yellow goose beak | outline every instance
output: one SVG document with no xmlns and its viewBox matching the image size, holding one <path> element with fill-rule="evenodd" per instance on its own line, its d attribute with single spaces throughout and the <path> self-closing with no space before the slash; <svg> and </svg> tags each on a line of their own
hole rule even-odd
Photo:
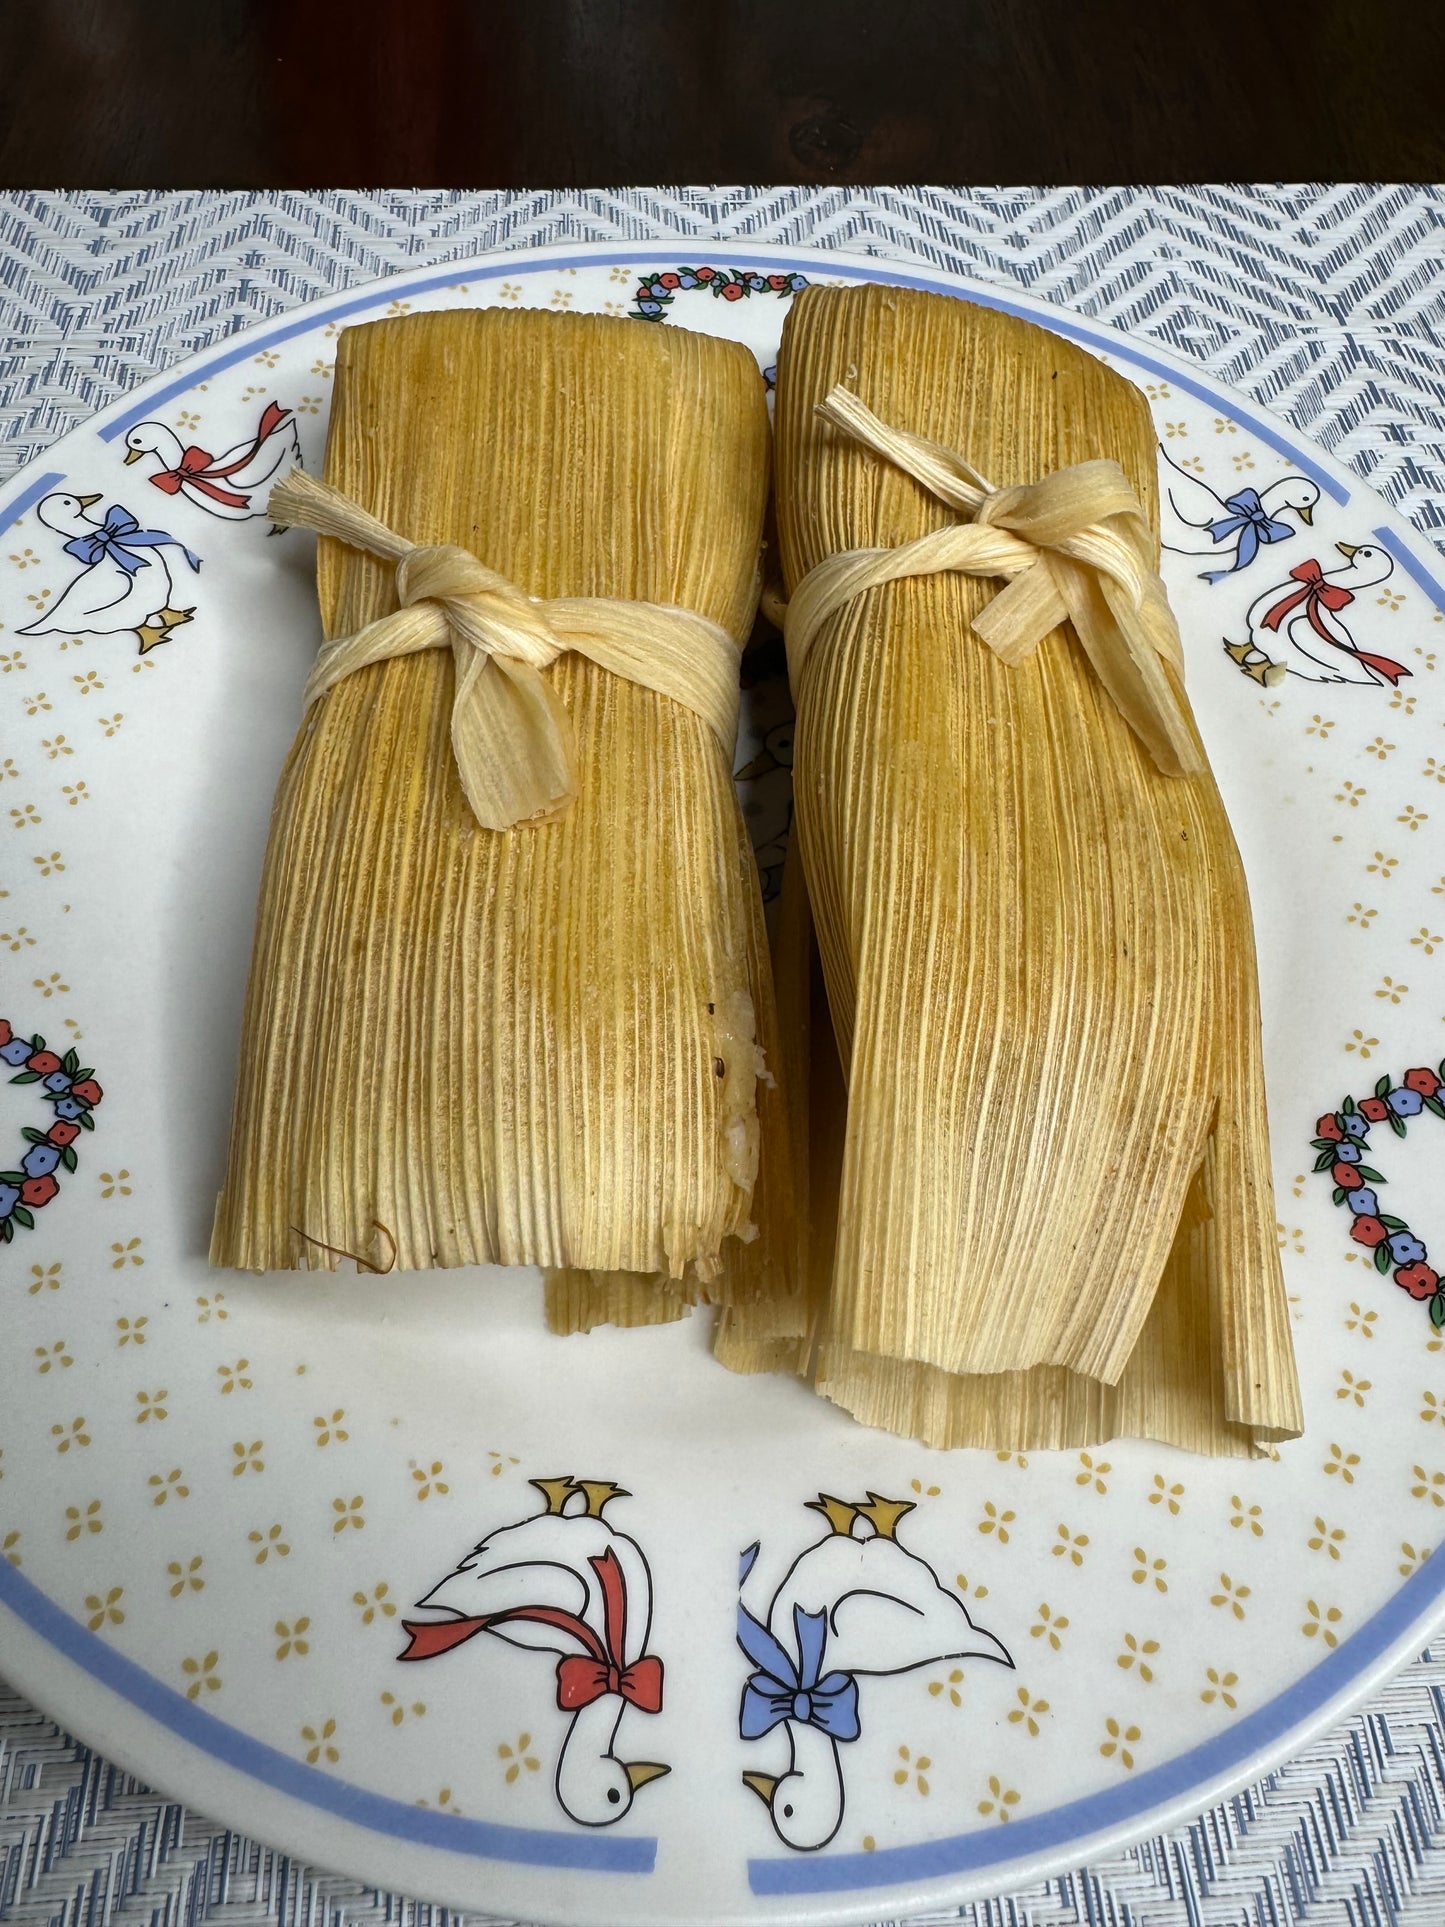
<svg viewBox="0 0 1445 1927">
<path fill-rule="evenodd" d="M 744 1785 L 754 1792 L 764 1803 L 770 1807 L 778 1782 L 777 1776 L 756 1772 L 744 1772 L 741 1776 Z"/>
<path fill-rule="evenodd" d="M 1348 560 L 1352 560 L 1358 551 L 1358 545 L 1352 545 L 1342 542 L 1337 542 L 1335 546 L 1338 552 L 1342 554 Z"/>
<path fill-rule="evenodd" d="M 1307 526 L 1312 525 L 1313 519 L 1313 514 L 1312 507 L 1305 505 L 1299 508 L 1297 512 L 1301 521 Z"/>
<path fill-rule="evenodd" d="M 625 1764 L 625 1769 L 630 1785 L 634 1792 L 642 1786 L 656 1779 L 668 1775 L 671 1770 L 669 1765 L 650 1762 L 631 1762 Z"/>
<path fill-rule="evenodd" d="M 133 464 L 141 458 L 142 451 L 138 449 L 129 449 L 124 457 L 124 464 L 128 466 Z"/>
</svg>

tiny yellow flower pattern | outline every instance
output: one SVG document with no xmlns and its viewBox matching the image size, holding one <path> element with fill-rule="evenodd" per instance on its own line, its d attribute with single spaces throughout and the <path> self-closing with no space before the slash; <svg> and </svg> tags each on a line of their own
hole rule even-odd
<svg viewBox="0 0 1445 1927">
<path fill-rule="evenodd" d="M 149 1475 L 147 1483 L 152 1493 L 151 1503 L 155 1507 L 163 1507 L 171 1497 L 182 1501 L 190 1496 L 190 1488 L 184 1481 L 181 1467 L 173 1467 L 164 1474 L 156 1473 Z"/>
<path fill-rule="evenodd" d="M 921 1480 L 914 1477 L 910 1482 L 910 1489 L 921 1496 L 930 1497 L 939 1497 L 942 1489 L 936 1484 L 930 1484 L 925 1487 Z"/>
<path fill-rule="evenodd" d="M 231 1363 L 222 1364 L 215 1369 L 220 1380 L 220 1392 L 224 1395 L 237 1391 L 250 1391 L 253 1387 L 253 1380 L 248 1376 L 249 1366 L 249 1359 L 242 1357 Z"/>
<path fill-rule="evenodd" d="M 1410 1577 L 1431 1555 L 1431 1548 L 1417 1548 L 1408 1541 L 1402 1541 L 1399 1549 L 1403 1557 L 1397 1568 L 1402 1577 Z"/>
<path fill-rule="evenodd" d="M 1161 1506 L 1171 1515 L 1179 1515 L 1186 1488 L 1182 1482 L 1167 1482 L 1163 1474 L 1155 1473 L 1153 1477 L 1152 1488 L 1148 1495 L 1150 1505 Z"/>
<path fill-rule="evenodd" d="M 1008 1723 L 1021 1725 L 1031 1737 L 1038 1737 L 1041 1730 L 1039 1720 L 1051 1711 L 1048 1700 L 1032 1696 L 1026 1687 L 1019 1686 L 1014 1693 L 1018 1704 L 1008 1711 Z"/>
<path fill-rule="evenodd" d="M 971 1585 L 967 1575 L 961 1572 L 956 1575 L 956 1585 L 965 1597 L 971 1597 L 981 1599 L 988 1596 L 989 1589 L 986 1584 L 976 1583 Z"/>
<path fill-rule="evenodd" d="M 1139 1639 L 1133 1632 L 1125 1632 L 1124 1637 L 1124 1650 L 1117 1655 L 1116 1664 L 1123 1671 L 1137 1670 L 1137 1676 L 1146 1684 L 1152 1683 L 1155 1677 L 1151 1662 L 1160 1650 L 1160 1642 L 1152 1638 Z"/>
<path fill-rule="evenodd" d="M 213 1317 L 220 1322 L 229 1319 L 229 1313 L 225 1306 L 224 1293 L 216 1292 L 213 1297 L 199 1296 L 195 1301 L 198 1311 L 196 1322 L 202 1325 L 209 1323 Z M 124 1177 L 130 1174 L 122 1172 L 117 1176 Z"/>
<path fill-rule="evenodd" d="M 137 1236 L 123 1242 L 113 1242 L 110 1248 L 112 1253 L 111 1268 L 115 1270 L 144 1266 L 145 1260 L 142 1251 L 142 1239 Z"/>
<path fill-rule="evenodd" d="M 999 1544 L 1008 1544 L 1010 1540 L 1010 1527 L 1015 1521 L 1016 1515 L 1013 1510 L 997 1511 L 992 1501 L 985 1503 L 983 1516 L 978 1523 L 978 1532 L 985 1535 L 996 1534 Z"/>
<path fill-rule="evenodd" d="M 249 1473 L 262 1473 L 266 1468 L 261 1455 L 264 1448 L 263 1440 L 257 1439 L 248 1443 L 242 1440 L 234 1441 L 230 1449 L 232 1457 L 230 1470 L 233 1477 L 241 1477 Z"/>
<path fill-rule="evenodd" d="M 279 1523 L 274 1523 L 265 1529 L 254 1528 L 247 1533 L 248 1543 L 253 1547 L 253 1562 L 258 1565 L 265 1565 L 272 1556 L 280 1559 L 289 1556 L 291 1548 L 283 1536 L 283 1526 Z"/>
<path fill-rule="evenodd" d="M 182 1659 L 181 1672 L 188 1682 L 186 1689 L 186 1698 L 193 1701 L 200 1699 L 203 1693 L 213 1693 L 221 1690 L 222 1682 L 219 1672 L 220 1656 L 217 1650 L 209 1650 L 202 1657 L 188 1656 Z"/>
<path fill-rule="evenodd" d="M 383 1622 L 394 1617 L 399 1609 L 390 1597 L 390 1588 L 387 1582 L 380 1582 L 368 1592 L 363 1590 L 355 1590 L 352 1595 L 353 1603 L 359 1608 L 362 1625 L 369 1625 L 378 1620 Z"/>
<path fill-rule="evenodd" d="M 1337 1443 L 1331 1443 L 1329 1459 L 1324 1463 L 1323 1469 L 1326 1475 L 1338 1475 L 1344 1484 L 1353 1485 L 1355 1481 L 1355 1470 L 1360 1464 L 1360 1454 L 1351 1452 L 1347 1454 Z"/>
<path fill-rule="evenodd" d="M 537 1773 L 540 1768 L 541 1760 L 531 1753 L 532 1737 L 530 1733 L 522 1732 L 513 1743 L 502 1743 L 497 1746 L 497 1756 L 504 1766 L 504 1783 L 515 1784 L 524 1773 Z"/>
<path fill-rule="evenodd" d="M 1364 1312 L 1356 1301 L 1351 1301 L 1349 1306 L 1350 1316 L 1344 1321 L 1346 1330 L 1357 1331 L 1362 1338 L 1369 1339 L 1375 1335 L 1374 1328 L 1378 1320 L 1378 1312 L 1372 1308 Z"/>
<path fill-rule="evenodd" d="M 99 1174 L 99 1180 L 102 1198 L 108 1199 L 114 1196 L 132 1196 L 131 1174 L 128 1169 L 122 1168 L 114 1173 L 104 1171 Z"/>
<path fill-rule="evenodd" d="M 54 1369 L 67 1369 L 75 1363 L 72 1355 L 68 1350 L 64 1339 L 52 1342 L 49 1346 L 38 1346 L 33 1349 L 38 1374 L 42 1376 L 48 1375 Z"/>
<path fill-rule="evenodd" d="M 1335 1392 L 1336 1400 L 1348 1400 L 1358 1407 L 1364 1407 L 1366 1398 L 1372 1387 L 1372 1382 L 1368 1379 L 1356 1379 L 1353 1373 L 1346 1368 L 1341 1374 L 1341 1381 Z"/>
<path fill-rule="evenodd" d="M 899 1745 L 896 1756 L 900 1763 L 893 1771 L 893 1783 L 899 1786 L 912 1785 L 924 1798 L 929 1796 L 931 1788 L 927 1775 L 933 1764 L 930 1756 L 920 1753 L 915 1755 L 908 1746 Z"/>
<path fill-rule="evenodd" d="M 84 1509 L 74 1505 L 65 1507 L 66 1530 L 64 1535 L 67 1542 L 74 1542 L 88 1535 L 98 1535 L 104 1531 L 103 1504 L 99 1498 L 89 1501 Z"/>
<path fill-rule="evenodd" d="M 1234 1692 L 1239 1684 L 1238 1675 L 1233 1671 L 1220 1672 L 1213 1667 L 1206 1669 L 1206 1685 L 1199 1695 L 1200 1700 L 1207 1705 L 1215 1703 L 1216 1697 L 1223 1706 L 1232 1710 L 1237 1708 L 1238 1702 Z"/>
<path fill-rule="evenodd" d="M 300 1727 L 300 1738 L 309 1747 L 304 1756 L 307 1764 L 316 1765 L 324 1761 L 330 1765 L 340 1762 L 341 1754 L 335 1738 L 338 1730 L 335 1718 L 327 1718 L 315 1725 L 307 1724 Z"/>
<path fill-rule="evenodd" d="M 346 1414 L 342 1408 L 335 1408 L 328 1416 L 319 1414 L 313 1417 L 312 1423 L 315 1434 L 314 1443 L 319 1447 L 325 1447 L 334 1442 L 346 1442 L 349 1438 L 349 1432 L 340 1425 Z"/>
<path fill-rule="evenodd" d="M 1167 1561 L 1162 1557 L 1150 1558 L 1143 1548 L 1137 1546 L 1133 1549 L 1131 1579 L 1135 1585 L 1144 1586 L 1152 1585 L 1157 1592 L 1166 1594 L 1169 1589 L 1168 1582 L 1164 1576 L 1167 1569 Z"/>
<path fill-rule="evenodd" d="M 126 1615 L 120 1604 L 124 1594 L 124 1588 L 117 1585 L 109 1588 L 104 1594 L 94 1593 L 86 1595 L 85 1602 L 87 1630 L 93 1633 L 103 1630 L 106 1626 L 118 1626 L 124 1623 Z"/>
<path fill-rule="evenodd" d="M 1052 1650 L 1057 1651 L 1062 1649 L 1063 1637 L 1070 1624 L 1068 1616 L 1054 1614 L 1046 1602 L 1041 1602 L 1037 1609 L 1037 1617 L 1029 1629 L 1031 1638 L 1044 1640 Z"/>
<path fill-rule="evenodd" d="M 425 1501 L 434 1494 L 446 1495 L 451 1488 L 439 1476 L 445 1468 L 440 1460 L 432 1460 L 429 1465 L 421 1466 L 414 1461 L 410 1462 L 412 1479 L 416 1488 L 414 1495 L 418 1501 Z"/>
<path fill-rule="evenodd" d="M 1435 1393 L 1427 1388 L 1421 1394 L 1422 1403 L 1419 1415 L 1423 1423 L 1439 1423 L 1445 1427 L 1445 1402 L 1438 1401 Z"/>
<path fill-rule="evenodd" d="M 1091 1487 L 1101 1495 L 1108 1493 L 1107 1478 L 1113 1468 L 1108 1461 L 1096 1462 L 1087 1451 L 1079 1454 L 1079 1470 L 1075 1476 L 1075 1484 L 1081 1487 Z"/>
<path fill-rule="evenodd" d="M 1008 1822 L 1013 1816 L 1012 1809 L 1021 1803 L 1021 1794 L 1015 1789 L 1004 1785 L 998 1776 L 990 1775 L 987 1783 L 989 1796 L 978 1801 L 977 1810 L 982 1817 L 996 1816 L 999 1822 Z"/>
<path fill-rule="evenodd" d="M 203 1559 L 202 1555 L 195 1555 L 185 1562 L 175 1560 L 168 1562 L 166 1570 L 169 1581 L 169 1596 L 175 1600 L 187 1593 L 199 1593 L 205 1589 L 206 1581 L 202 1575 Z"/>
<path fill-rule="evenodd" d="M 951 1669 L 946 1679 L 931 1680 L 928 1684 L 928 1692 L 931 1697 L 940 1698 L 946 1695 L 949 1703 L 956 1708 L 962 1706 L 962 1695 L 960 1689 L 966 1678 L 962 1669 L 956 1667 Z"/>
<path fill-rule="evenodd" d="M 1341 1557 L 1341 1547 L 1347 1539 L 1345 1528 L 1328 1526 L 1323 1517 L 1316 1514 L 1313 1523 L 1313 1531 L 1306 1541 L 1310 1551 L 1324 1551 L 1332 1561 L 1339 1561 Z"/>
<path fill-rule="evenodd" d="M 1211 1606 L 1228 1609 L 1236 1620 L 1243 1620 L 1246 1616 L 1246 1608 L 1243 1602 L 1251 1596 L 1251 1588 L 1246 1584 L 1232 1580 L 1228 1573 L 1220 1573 L 1217 1589 L 1210 1597 Z"/>
<path fill-rule="evenodd" d="M 146 1343 L 146 1328 L 149 1323 L 148 1317 L 142 1314 L 133 1321 L 126 1316 L 116 1319 L 117 1346 L 123 1348 L 129 1345 L 142 1346 Z"/>
<path fill-rule="evenodd" d="M 1437 1470 L 1430 1472 L 1416 1463 L 1412 1468 L 1414 1482 L 1410 1487 L 1411 1496 L 1417 1499 L 1428 1500 L 1434 1507 L 1445 1507 L 1445 1472 Z"/>
<path fill-rule="evenodd" d="M 44 1266 L 33 1264 L 30 1269 L 31 1281 L 27 1288 L 28 1295 L 34 1295 L 47 1290 L 52 1291 L 60 1289 L 63 1275 L 61 1263 L 57 1262 Z"/>
<path fill-rule="evenodd" d="M 1125 1724 L 1113 1717 L 1108 1717 L 1105 1722 L 1105 1737 L 1098 1749 L 1100 1755 L 1106 1759 L 1116 1759 L 1125 1770 L 1132 1770 L 1135 1764 L 1134 1748 L 1143 1738 L 1141 1730 L 1136 1724 Z"/>
<path fill-rule="evenodd" d="M 1342 1611 L 1338 1606 L 1330 1605 L 1323 1609 L 1311 1598 L 1306 1605 L 1307 1618 L 1300 1628 L 1306 1638 L 1320 1637 L 1326 1647 L 1333 1648 L 1339 1643 L 1336 1628 L 1342 1620 Z"/>
<path fill-rule="evenodd" d="M 1089 1543 L 1089 1534 L 1071 1534 L 1066 1525 L 1061 1523 L 1056 1530 L 1055 1540 L 1051 1548 L 1053 1556 L 1066 1559 L 1076 1568 L 1084 1564 Z"/>
<path fill-rule="evenodd" d="M 491 1477 L 500 1477 L 507 1470 L 520 1464 L 520 1459 L 514 1455 L 505 1455 L 497 1451 L 489 1450 L 486 1456 L 490 1462 L 488 1468 Z"/>
<path fill-rule="evenodd" d="M 349 1528 L 360 1530 L 365 1525 L 363 1496 L 357 1495 L 348 1500 L 338 1497 L 331 1502 L 333 1534 L 341 1534 Z"/>
<path fill-rule="evenodd" d="M 166 1388 L 160 1388 L 153 1392 L 141 1390 L 136 1393 L 136 1402 L 140 1408 L 136 1415 L 136 1424 L 165 1421 L 168 1416 L 168 1409 L 166 1401 L 170 1395 Z"/>
<path fill-rule="evenodd" d="M 276 1643 L 273 1653 L 277 1661 L 283 1661 L 292 1656 L 307 1656 L 310 1651 L 311 1618 L 303 1614 L 293 1621 L 276 1620 L 273 1627 Z"/>
<path fill-rule="evenodd" d="M 68 1425 L 57 1422 L 50 1426 L 50 1435 L 55 1441 L 55 1448 L 58 1454 L 65 1455 L 73 1448 L 80 1449 L 89 1447 L 92 1441 L 89 1433 L 86 1429 L 86 1421 L 83 1416 L 72 1419 Z"/>
</svg>

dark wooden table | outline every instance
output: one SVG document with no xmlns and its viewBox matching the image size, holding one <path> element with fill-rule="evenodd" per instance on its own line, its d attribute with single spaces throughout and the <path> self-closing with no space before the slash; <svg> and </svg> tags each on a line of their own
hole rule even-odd
<svg viewBox="0 0 1445 1927">
<path fill-rule="evenodd" d="M 594 186 L 625 182 L 1093 182 L 1222 179 L 1434 179 L 1445 175 L 1445 4 L 1404 0 L 972 0 L 76 0 L 0 0 L 0 186 Z"/>
</svg>

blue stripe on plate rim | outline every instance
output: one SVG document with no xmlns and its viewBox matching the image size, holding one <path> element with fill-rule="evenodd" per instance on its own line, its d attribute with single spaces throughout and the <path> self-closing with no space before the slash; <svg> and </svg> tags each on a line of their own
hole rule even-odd
<svg viewBox="0 0 1445 1927">
<path fill-rule="evenodd" d="M 1420 1637 L 1445 1592 L 1444 1558 L 1421 1567 L 1363 1627 L 1287 1690 L 1215 1738 L 1115 1788 L 997 1828 L 863 1853 L 749 1859 L 750 1888 L 758 1896 L 854 1892 L 980 1872 L 1041 1853 L 1057 1859 L 1072 1842 L 1119 1830 L 1161 1807 L 1187 1805 L 1190 1795 L 1226 1783 L 1339 1698 L 1415 1628 Z M 646 1874 L 656 1867 L 656 1838 L 605 1838 L 503 1826 L 410 1807 L 300 1763 L 206 1712 L 86 1631 L 14 1568 L 0 1561 L 0 1601 L 64 1656 L 182 1739 L 289 1796 L 384 1834 L 482 1857 L 553 1868 Z M 439 271 L 394 276 L 342 300 L 309 304 L 303 313 L 273 327 L 249 328 L 225 347 L 187 360 L 185 374 L 143 396 L 94 428 L 109 443 L 162 405 L 262 349 L 308 332 L 325 320 L 352 318 L 396 299 L 399 288 L 416 295 L 511 274 L 672 261 L 688 251 L 681 237 L 674 246 L 651 241 L 624 252 L 601 246 L 550 256 L 520 250 L 486 262 L 460 260 Z M 901 263 L 864 261 L 845 253 L 797 255 L 728 247 L 726 265 L 815 274 L 824 258 L 847 280 L 871 279 L 969 299 L 1035 323 L 1167 382 L 1203 401 L 1217 403 L 1222 385 L 1196 379 L 1175 362 L 1158 360 L 1119 331 L 1081 321 L 1045 303 L 1016 301 L 965 277 L 908 272 Z M 1345 506 L 1352 492 L 1292 436 L 1243 407 L 1229 392 L 1230 415 Z M 1445 586 L 1393 530 L 1378 527 L 1371 533 L 1443 612 Z M 12 522 L 65 476 L 54 470 L 27 481 L 24 470 L 3 514 Z"/>
</svg>

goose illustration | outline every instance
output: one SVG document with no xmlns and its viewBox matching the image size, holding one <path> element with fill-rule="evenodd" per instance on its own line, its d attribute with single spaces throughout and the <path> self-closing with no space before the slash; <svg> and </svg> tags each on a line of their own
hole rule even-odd
<svg viewBox="0 0 1445 1927">
<path fill-rule="evenodd" d="M 1261 491 L 1246 486 L 1223 498 L 1204 481 L 1180 468 L 1160 445 L 1163 463 L 1162 492 L 1183 532 L 1162 545 L 1173 553 L 1218 559 L 1222 566 L 1200 572 L 1200 579 L 1213 584 L 1252 564 L 1261 546 L 1287 540 L 1297 532 L 1283 517 L 1290 512 L 1308 527 L 1321 494 L 1318 484 L 1304 476 L 1287 476 L 1269 484 Z"/>
<path fill-rule="evenodd" d="M 216 456 L 195 445 L 183 446 L 178 436 L 161 421 L 142 422 L 126 434 L 126 466 L 153 455 L 160 467 L 146 477 L 152 486 L 171 496 L 178 493 L 210 515 L 239 521 L 264 515 L 265 496 L 271 481 L 302 462 L 295 416 L 274 402 L 266 404 L 253 437 Z"/>
<path fill-rule="evenodd" d="M 162 530 L 141 528 L 136 517 L 118 503 L 111 504 L 100 521 L 89 513 L 101 499 L 100 494 L 77 495 L 58 491 L 41 499 L 36 515 L 44 527 L 67 538 L 62 550 L 84 565 L 54 603 L 18 634 L 39 636 L 53 633 L 107 635 L 129 632 L 136 634 L 141 656 L 169 638 L 175 628 L 192 620 L 194 606 L 177 607 L 171 569 L 161 552 L 167 548 L 179 549 L 193 573 L 202 567 L 199 558 L 174 537 Z"/>
<path fill-rule="evenodd" d="M 603 1516 L 607 1505 L 628 1495 L 612 1481 L 560 1478 L 530 1480 L 545 1502 L 545 1511 L 491 1533 L 416 1606 L 421 1617 L 402 1621 L 411 1642 L 398 1658 L 407 1661 L 431 1660 L 483 1632 L 520 1648 L 557 1653 L 557 1705 L 573 1716 L 557 1761 L 554 1784 L 557 1800 L 569 1817 L 583 1826 L 606 1827 L 625 1817 L 639 1788 L 671 1771 L 665 1764 L 620 1760 L 613 1749 L 628 1707 L 650 1714 L 662 1710 L 663 1662 L 646 1651 L 651 1619 L 651 1573 L 637 1542 L 612 1527 Z"/>
<path fill-rule="evenodd" d="M 1363 590 L 1380 585 L 1394 573 L 1394 559 L 1381 546 L 1336 543 L 1346 565 L 1326 572 L 1313 557 L 1291 569 L 1289 576 L 1256 599 L 1247 612 L 1248 641 L 1224 644 L 1226 653 L 1251 679 L 1272 684 L 1288 673 L 1306 681 L 1393 686 L 1412 673 L 1405 665 L 1358 647 L 1340 615 Z M 1286 661 L 1271 661 L 1270 652 L 1282 640 L 1292 652 Z"/>
<path fill-rule="evenodd" d="M 1013 1660 L 999 1639 L 974 1624 L 960 1597 L 943 1589 L 930 1565 L 897 1541 L 898 1524 L 914 1506 L 869 1492 L 864 1502 L 848 1503 L 824 1493 L 807 1504 L 826 1518 L 829 1532 L 797 1557 L 761 1618 L 740 1601 L 737 1642 L 754 1669 L 743 1689 L 738 1726 L 743 1739 L 756 1742 L 782 1725 L 789 1747 L 782 1773 L 744 1772 L 742 1781 L 766 1804 L 775 1830 L 784 1844 L 803 1851 L 822 1848 L 836 1835 L 843 1818 L 845 1794 L 840 1746 L 860 1737 L 859 1678 L 901 1673 L 946 1659 L 982 1658 L 1013 1668 Z M 742 1555 L 740 1582 L 744 1587 L 758 1555 L 756 1544 Z"/>
</svg>

